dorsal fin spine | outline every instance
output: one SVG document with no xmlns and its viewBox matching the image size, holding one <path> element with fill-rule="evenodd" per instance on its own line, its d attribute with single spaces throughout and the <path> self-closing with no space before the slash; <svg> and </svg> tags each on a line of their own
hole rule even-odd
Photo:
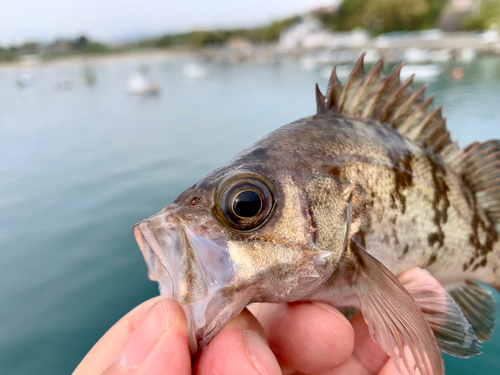
<svg viewBox="0 0 500 375">
<path fill-rule="evenodd" d="M 401 83 L 399 75 L 403 65 L 398 66 L 387 77 L 383 72 L 383 59 L 377 62 L 368 73 L 364 75 L 363 64 L 363 53 L 343 86 L 339 82 L 334 68 L 331 75 L 325 97 L 317 90 L 317 103 L 318 113 L 323 113 L 331 111 L 348 115 L 376 120 L 396 129 L 401 134 L 421 144 L 433 151 L 445 149 L 451 142 L 446 126 L 446 122 L 441 118 L 441 108 L 433 109 L 433 96 L 425 99 L 425 91 L 427 84 L 416 90 L 412 89 L 413 75 Z M 458 147 L 448 148 L 448 157 L 458 157 L 457 152 Z"/>
<path fill-rule="evenodd" d="M 338 89 L 342 87 L 336 73 L 336 66 L 332 69 L 332 73 L 330 77 L 327 90 L 325 95 L 326 105 L 326 109 L 328 110 L 330 109 L 336 104 L 335 101 L 337 94 Z"/>
<path fill-rule="evenodd" d="M 441 112 L 442 114 L 443 105 L 441 105 L 433 111 L 428 114 L 422 121 L 426 126 L 433 118 L 440 118 L 442 117 Z M 430 134 L 430 129 L 429 132 Z"/>
<path fill-rule="evenodd" d="M 460 150 L 458 145 L 458 141 L 456 141 L 446 146 L 441 153 L 441 156 L 445 162 L 449 164 L 449 160 Z"/>
<path fill-rule="evenodd" d="M 424 93 L 426 88 L 427 88 L 428 84 L 424 84 L 424 85 L 411 94 L 410 97 L 405 100 L 396 110 L 393 114 L 389 120 L 395 123 L 400 116 L 407 111 L 410 106 L 418 99 L 418 97 Z"/>
<path fill-rule="evenodd" d="M 387 101 L 385 105 L 382 109 L 380 116 L 380 120 L 384 123 L 387 119 L 389 110 L 392 107 L 396 100 L 401 94 L 401 93 L 405 91 L 408 86 L 410 86 L 413 82 L 414 75 L 411 75 L 391 96 Z"/>
<path fill-rule="evenodd" d="M 411 126 L 416 117 L 420 114 L 432 103 L 434 96 L 435 95 L 431 95 L 423 102 L 413 110 L 413 111 L 404 121 L 399 127 L 400 132 L 405 134 L 409 132 L 411 128 Z M 423 122 L 417 127 L 420 133 L 421 128 L 422 130 L 424 125 Z M 412 138 L 410 139 L 416 140 L 418 136 L 416 133 L 414 138 L 409 137 Z M 409 135 L 414 133 L 412 131 Z"/>
<path fill-rule="evenodd" d="M 423 131 L 431 121 L 433 118 L 437 118 L 441 117 L 441 112 L 442 106 L 431 112 L 429 114 L 426 118 L 423 119 L 420 126 L 415 128 L 412 132 L 423 132 Z M 447 120 L 443 119 L 442 120 L 435 124 L 430 127 L 425 134 L 425 138 L 433 138 L 437 130 L 441 128 L 446 121 Z"/>
<path fill-rule="evenodd" d="M 321 91 L 319 88 L 318 84 L 316 84 L 316 99 L 317 109 L 317 113 L 324 113 L 326 112 L 325 103 L 325 98 L 321 92 Z"/>
<path fill-rule="evenodd" d="M 401 117 L 402 114 L 405 113 L 408 108 L 409 107 L 413 104 L 419 95 L 425 90 L 422 85 L 418 90 L 413 92 L 403 103 L 401 103 L 397 106 L 389 119 L 390 122 L 394 122 L 394 124 L 396 124 L 396 120 Z"/>
<path fill-rule="evenodd" d="M 338 104 L 338 108 L 339 112 L 343 113 L 343 107 L 350 87 L 355 80 L 360 76 L 364 76 L 364 69 L 363 60 L 366 53 L 362 53 L 360 57 L 357 61 L 355 65 L 347 79 L 345 84 L 340 94 Z"/>
<path fill-rule="evenodd" d="M 482 206 L 489 218 L 493 220 L 500 231 L 500 141 L 474 142 L 463 149 L 459 148 L 457 143 L 452 143 L 446 124 L 446 119 L 441 117 L 442 106 L 436 109 L 433 105 L 434 94 L 425 99 L 426 84 L 416 90 L 412 89 L 413 75 L 401 84 L 399 76 L 402 64 L 386 77 L 383 72 L 383 60 L 378 61 L 367 74 L 363 73 L 363 53 L 342 87 L 338 79 L 334 67 L 325 96 L 316 88 L 317 112 L 326 115 L 330 111 L 351 116 L 373 119 L 395 129 L 402 135 L 441 157 L 443 161 L 458 174 L 475 195 L 478 204 Z"/>
<path fill-rule="evenodd" d="M 373 111 L 377 102 L 380 98 L 382 94 L 387 90 L 391 83 L 395 81 L 400 84 L 399 75 L 401 70 L 404 64 L 400 64 L 387 78 L 380 89 L 375 94 L 369 101 L 365 109 L 362 114 L 362 117 L 368 118 L 373 116 Z"/>
<path fill-rule="evenodd" d="M 354 98 L 350 105 L 349 112 L 351 114 L 355 114 L 357 110 L 360 101 L 362 97 L 366 90 L 372 82 L 375 77 L 380 73 L 383 66 L 383 58 L 381 58 L 373 67 L 370 71 L 366 76 L 364 80 L 363 84 Z"/>
<path fill-rule="evenodd" d="M 456 153 L 453 158 L 449 161 L 450 165 L 454 166 L 457 169 L 458 165 L 477 149 L 481 146 L 479 142 L 474 142 L 465 148 Z"/>
<path fill-rule="evenodd" d="M 451 132 L 447 131 L 446 132 L 436 139 L 434 143 L 430 146 L 430 148 L 433 152 L 437 153 L 443 148 L 441 147 L 444 140 L 450 137 L 450 133 Z M 447 119 L 443 119 L 441 123 L 445 124 L 446 120 Z"/>
</svg>

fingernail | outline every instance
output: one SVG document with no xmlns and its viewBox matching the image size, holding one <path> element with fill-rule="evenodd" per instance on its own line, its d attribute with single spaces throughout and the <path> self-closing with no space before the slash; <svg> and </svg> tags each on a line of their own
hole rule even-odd
<svg viewBox="0 0 500 375">
<path fill-rule="evenodd" d="M 263 375 L 274 374 L 281 373 L 278 363 L 267 343 L 259 334 L 254 331 L 248 330 L 243 330 L 243 337 L 247 354 L 250 360 L 259 373 Z"/>
<path fill-rule="evenodd" d="M 116 361 L 118 365 L 127 367 L 133 369 L 142 363 L 154 347 L 168 326 L 168 310 L 163 299 L 153 305 L 139 323 L 130 336 Z"/>
</svg>

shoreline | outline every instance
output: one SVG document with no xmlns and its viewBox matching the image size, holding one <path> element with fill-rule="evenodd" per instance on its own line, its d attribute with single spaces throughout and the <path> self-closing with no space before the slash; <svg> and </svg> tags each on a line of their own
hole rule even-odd
<svg viewBox="0 0 500 375">
<path fill-rule="evenodd" d="M 51 67 L 62 68 L 74 66 L 88 66 L 129 62 L 139 64 L 151 61 L 169 61 L 177 59 L 198 57 L 203 60 L 213 62 L 236 63 L 252 62 L 268 64 L 290 59 L 311 65 L 353 63 L 363 51 L 367 53 L 366 62 L 375 62 L 383 55 L 387 61 L 397 62 L 420 63 L 455 61 L 469 61 L 480 56 L 500 56 L 500 38 L 497 34 L 489 39 L 478 33 L 440 33 L 436 34 L 410 33 L 403 35 L 377 37 L 364 40 L 352 40 L 353 33 L 333 34 L 316 45 L 308 45 L 301 40 L 294 41 L 295 46 L 282 46 L 278 43 L 262 44 L 254 44 L 242 43 L 241 45 L 210 47 L 192 50 L 186 48 L 170 49 L 150 49 L 122 52 L 54 57 L 53 59 L 45 60 L 35 56 L 31 60 L 10 62 L 0 62 L 0 71 L 16 71 L 21 72 Z"/>
<path fill-rule="evenodd" d="M 0 71 L 11 70 L 30 70 L 41 69 L 49 67 L 68 67 L 78 65 L 92 65 L 113 64 L 118 62 L 137 61 L 138 63 L 142 61 L 167 61 L 185 57 L 193 57 L 196 53 L 191 51 L 167 50 L 144 50 L 137 52 L 113 52 L 108 54 L 96 55 L 82 55 L 68 56 L 47 60 L 43 60 L 33 63 L 26 63 L 21 61 L 0 63 Z"/>
</svg>

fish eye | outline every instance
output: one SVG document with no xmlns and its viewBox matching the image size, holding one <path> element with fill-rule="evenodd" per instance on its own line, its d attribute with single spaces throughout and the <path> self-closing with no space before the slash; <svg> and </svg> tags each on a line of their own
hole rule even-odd
<svg viewBox="0 0 500 375">
<path fill-rule="evenodd" d="M 262 207 L 262 200 L 260 196 L 255 192 L 250 190 L 248 191 L 244 191 L 238 194 L 235 199 L 233 203 L 233 210 L 236 215 L 242 218 L 250 218 L 257 215 L 260 211 Z"/>
<path fill-rule="evenodd" d="M 270 182 L 263 176 L 259 174 L 251 172 L 244 172 L 224 178 L 219 185 L 216 191 L 215 205 L 213 210 L 218 220 L 225 226 L 235 231 L 246 232 L 255 230 L 262 226 L 270 217 L 274 207 L 274 188 Z"/>
</svg>

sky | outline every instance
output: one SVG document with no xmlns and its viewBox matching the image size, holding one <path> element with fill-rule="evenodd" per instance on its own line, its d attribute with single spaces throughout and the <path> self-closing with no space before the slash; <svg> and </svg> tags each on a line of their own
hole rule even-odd
<svg viewBox="0 0 500 375">
<path fill-rule="evenodd" d="M 197 29 L 226 28 L 262 25 L 276 19 L 301 13 L 319 6 L 331 5 L 341 0 L 141 0 L 0 0 L 0 45 L 16 44 L 30 40 L 47 41 L 60 37 L 72 38 L 82 34 L 104 42 L 118 42 L 159 35 L 163 33 L 186 31 Z"/>
</svg>

